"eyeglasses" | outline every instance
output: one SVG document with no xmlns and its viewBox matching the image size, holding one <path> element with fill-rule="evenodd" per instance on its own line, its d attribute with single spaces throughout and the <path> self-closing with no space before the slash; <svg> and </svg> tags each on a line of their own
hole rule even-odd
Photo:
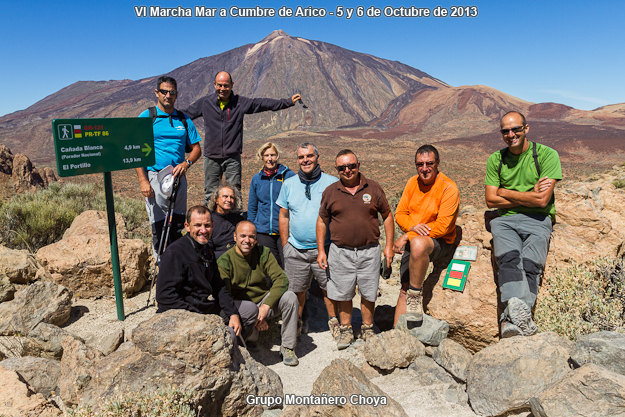
<svg viewBox="0 0 625 417">
<path fill-rule="evenodd" d="M 419 162 L 415 163 L 416 167 L 418 167 L 418 168 L 427 166 L 428 167 L 432 167 L 435 165 L 436 161 L 428 161 L 426 162 Z"/>
<path fill-rule="evenodd" d="M 342 172 L 346 170 L 348 167 L 350 170 L 354 170 L 358 168 L 358 163 L 349 163 L 351 164 L 341 165 L 336 167 L 336 168 L 338 172 Z"/>
<path fill-rule="evenodd" d="M 158 89 L 158 93 L 159 92 L 165 96 L 168 94 L 173 95 L 171 96 L 177 95 L 177 90 L 172 90 Z"/>
<path fill-rule="evenodd" d="M 500 131 L 502 135 L 508 135 L 511 131 L 516 134 L 519 133 L 520 133 L 525 129 L 525 125 L 521 126 L 519 126 L 508 129 L 501 129 Z"/>
</svg>

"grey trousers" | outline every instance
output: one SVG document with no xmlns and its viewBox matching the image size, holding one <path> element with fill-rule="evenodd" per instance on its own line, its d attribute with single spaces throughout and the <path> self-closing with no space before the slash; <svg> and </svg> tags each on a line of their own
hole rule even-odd
<svg viewBox="0 0 625 417">
<path fill-rule="evenodd" d="M 286 291 L 275 306 L 268 311 L 267 319 L 272 319 L 276 314 L 281 314 L 282 321 L 281 336 L 281 345 L 286 348 L 295 349 L 297 334 L 298 310 L 299 305 L 296 294 L 291 291 Z M 239 312 L 245 332 L 249 334 L 254 328 L 259 312 L 259 306 L 263 304 L 264 299 L 257 304 L 247 300 L 235 300 L 235 305 Z"/>
<path fill-rule="evenodd" d="M 204 157 L 203 161 L 204 177 L 205 203 L 206 204 L 210 196 L 218 186 L 223 174 L 225 177 L 225 181 L 241 190 L 241 170 L 242 168 L 240 155 L 236 157 L 218 158 L 212 158 Z"/>
<path fill-rule="evenodd" d="M 531 309 L 535 304 L 541 277 L 547 257 L 552 229 L 552 223 L 549 215 L 538 215 L 516 214 L 514 215 L 497 217 L 491 221 L 491 228 L 493 239 L 494 253 L 498 269 L 497 279 L 502 303 L 506 303 L 511 297 L 516 297 L 524 301 Z M 507 305 L 500 320 L 508 319 Z"/>
</svg>

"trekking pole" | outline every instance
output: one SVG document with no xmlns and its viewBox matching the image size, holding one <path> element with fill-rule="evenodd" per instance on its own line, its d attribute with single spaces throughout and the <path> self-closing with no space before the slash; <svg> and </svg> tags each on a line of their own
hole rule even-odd
<svg viewBox="0 0 625 417">
<path fill-rule="evenodd" d="M 156 265 L 160 265 L 160 258 L 167 246 L 167 241 L 171 227 L 173 216 L 173 211 L 178 189 L 179 183 L 179 178 L 175 177 L 172 189 L 172 193 L 168 200 L 169 200 L 167 213 L 165 218 L 158 249 L 156 255 Z M 151 296 L 152 291 L 157 277 L 154 277 L 151 282 L 146 307 L 150 306 Z"/>
</svg>

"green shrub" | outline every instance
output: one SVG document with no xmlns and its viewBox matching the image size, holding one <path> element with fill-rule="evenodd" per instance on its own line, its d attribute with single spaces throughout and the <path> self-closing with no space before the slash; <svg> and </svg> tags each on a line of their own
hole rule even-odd
<svg viewBox="0 0 625 417">
<path fill-rule="evenodd" d="M 142 393 L 118 400 L 110 401 L 102 408 L 106 411 L 100 412 L 95 412 L 88 408 L 76 408 L 68 411 L 70 417 L 125 417 L 134 416 L 147 417 L 151 416 L 166 417 L 195 417 L 199 415 L 199 411 L 194 405 L 191 399 L 191 394 L 172 388 L 167 388 L 148 394 Z"/>
<path fill-rule="evenodd" d="M 49 187 L 31 194 L 19 194 L 3 204 L 0 208 L 0 242 L 8 247 L 33 251 L 59 240 L 64 232 L 71 224 L 75 217 L 82 212 L 89 209 L 106 210 L 104 191 L 98 191 L 94 185 L 90 184 L 81 185 L 70 183 L 64 184 L 52 183 Z M 146 233 L 144 229 L 148 228 L 144 205 L 141 201 L 115 196 L 115 211 L 121 213 L 127 223 L 127 228 L 132 237 L 142 236 Z"/>
<path fill-rule="evenodd" d="M 548 292 L 539 299 L 535 312 L 536 323 L 542 331 L 553 331 L 574 340 L 577 336 L 602 330 L 625 331 L 625 273 L 623 260 L 618 261 L 605 259 L 601 259 L 588 266 L 575 266 L 557 274 L 549 280 Z"/>
<path fill-rule="evenodd" d="M 625 180 L 615 180 L 614 182 L 613 180 L 613 185 L 617 188 L 625 188 Z"/>
</svg>

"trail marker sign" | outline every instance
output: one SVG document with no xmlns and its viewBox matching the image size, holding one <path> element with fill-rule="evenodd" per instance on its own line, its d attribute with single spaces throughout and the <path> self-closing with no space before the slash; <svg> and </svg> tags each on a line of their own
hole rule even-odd
<svg viewBox="0 0 625 417">
<path fill-rule="evenodd" d="M 104 184 L 111 249 L 111 260 L 118 320 L 122 321 L 125 319 L 116 230 L 114 202 L 111 173 L 113 171 L 150 166 L 155 164 L 152 120 L 148 118 L 96 118 L 92 119 L 53 119 L 52 124 L 58 175 L 64 177 L 103 172 L 104 176 Z"/>
<path fill-rule="evenodd" d="M 56 119 L 52 121 L 57 167 L 57 171 L 60 177 L 115 171 L 154 165 L 154 143 L 152 122 L 150 118 L 95 118 L 93 119 Z"/>
</svg>

